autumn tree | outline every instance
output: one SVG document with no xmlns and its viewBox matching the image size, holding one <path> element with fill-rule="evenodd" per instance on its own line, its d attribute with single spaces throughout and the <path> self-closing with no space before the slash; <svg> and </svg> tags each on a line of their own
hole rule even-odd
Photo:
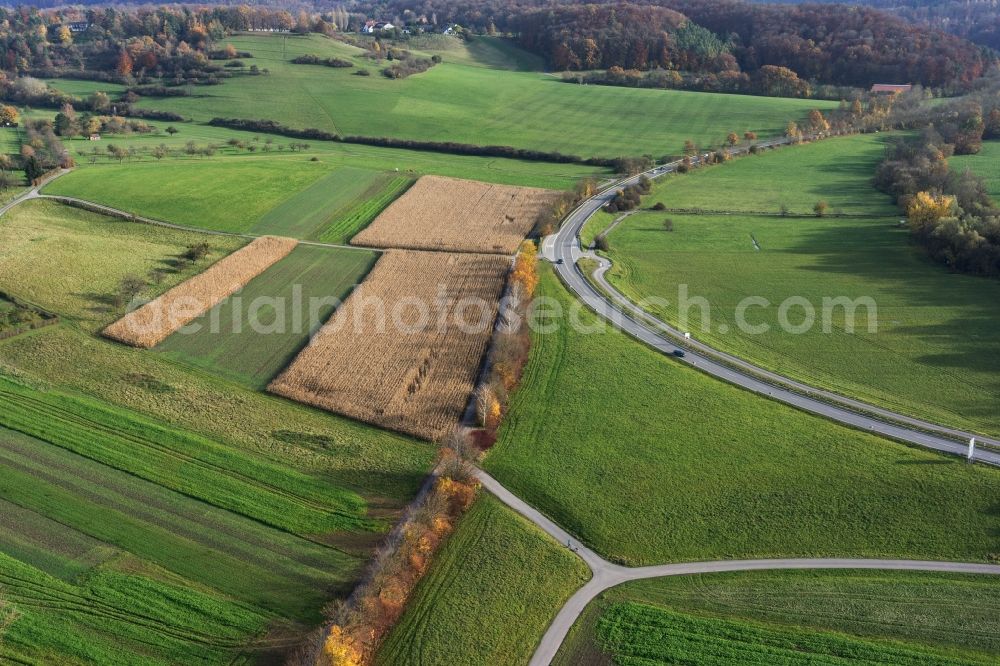
<svg viewBox="0 0 1000 666">
<path fill-rule="evenodd" d="M 788 121 L 785 131 L 785 137 L 789 139 L 794 143 L 799 141 L 801 138 L 801 131 L 795 121 Z"/>
<path fill-rule="evenodd" d="M 994 107 L 989 113 L 985 121 L 983 138 L 988 139 L 993 139 L 1000 138 L 1000 108 Z"/>
<path fill-rule="evenodd" d="M 110 107 L 110 99 L 106 93 L 99 91 L 92 94 L 88 99 L 88 105 L 91 110 L 98 113 L 106 112 Z"/>
<path fill-rule="evenodd" d="M 120 76 L 127 77 L 131 75 L 134 67 L 134 62 L 127 50 L 123 49 L 119 55 L 116 66 L 116 71 Z"/>
<path fill-rule="evenodd" d="M 698 149 L 696 144 L 692 140 L 688 139 L 689 140 L 685 140 L 683 148 L 683 154 L 688 157 L 692 157 L 698 153 Z"/>
<path fill-rule="evenodd" d="M 79 126 L 77 122 L 76 113 L 71 103 L 67 102 L 62 107 L 59 113 L 55 116 L 54 123 L 54 130 L 57 135 L 70 139 L 79 133 Z"/>
<path fill-rule="evenodd" d="M 819 200 L 814 204 L 813 209 L 814 212 L 817 217 L 824 217 L 829 207 L 828 203 L 824 200 Z"/>
<path fill-rule="evenodd" d="M 923 235 L 933 230 L 941 220 L 952 215 L 955 208 L 955 197 L 948 195 L 933 194 L 922 190 L 914 196 L 907 206 L 907 217 L 911 230 L 918 235 Z"/>
<path fill-rule="evenodd" d="M 323 647 L 323 653 L 327 666 L 362 666 L 362 655 L 355 646 L 355 641 L 340 626 L 334 625 L 330 630 Z"/>
<path fill-rule="evenodd" d="M 746 131 L 743 136 L 745 140 L 749 143 L 756 141 L 758 137 L 756 133 L 752 131 Z"/>
<path fill-rule="evenodd" d="M 7 126 L 16 125 L 19 121 L 20 117 L 16 107 L 9 105 L 2 105 L 0 108 L 0 124 Z"/>
<path fill-rule="evenodd" d="M 818 109 L 814 109 L 809 112 L 808 119 L 810 131 L 815 134 L 826 132 L 830 129 L 830 125 L 828 121 Z"/>
<path fill-rule="evenodd" d="M 537 249 L 534 243 L 526 240 L 522 243 L 516 256 L 511 276 L 512 283 L 519 284 L 525 295 L 529 298 L 533 295 L 538 282 L 537 263 Z"/>
<path fill-rule="evenodd" d="M 736 146 L 739 142 L 739 135 L 735 132 L 730 132 L 727 136 L 727 141 L 728 145 L 732 147 Z"/>
</svg>

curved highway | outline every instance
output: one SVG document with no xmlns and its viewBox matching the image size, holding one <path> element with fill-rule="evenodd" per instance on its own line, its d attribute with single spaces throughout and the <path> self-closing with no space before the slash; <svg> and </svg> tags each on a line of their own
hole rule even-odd
<svg viewBox="0 0 1000 666">
<path fill-rule="evenodd" d="M 895 440 L 951 454 L 965 456 L 972 433 L 925 421 L 805 384 L 770 371 L 692 339 L 684 339 L 684 333 L 655 317 L 633 303 L 603 278 L 610 264 L 603 259 L 595 277 L 602 289 L 597 289 L 583 274 L 576 264 L 579 258 L 594 255 L 581 249 L 579 237 L 583 225 L 613 198 L 618 189 L 638 182 L 642 174 L 652 179 L 675 171 L 681 162 L 674 162 L 620 181 L 586 200 L 566 218 L 558 231 L 542 241 L 542 255 L 551 261 L 563 282 L 578 298 L 599 315 L 630 335 L 665 354 L 672 354 L 683 345 L 684 357 L 675 359 L 718 378 L 758 394 L 854 428 L 874 433 Z M 974 460 L 1000 466 L 1000 453 L 977 448 Z M 1000 447 L 1000 440 L 976 435 L 977 442 Z M 788 142 L 784 138 L 758 144 L 765 148 Z M 745 149 L 732 149 L 733 154 L 745 152 Z"/>
</svg>

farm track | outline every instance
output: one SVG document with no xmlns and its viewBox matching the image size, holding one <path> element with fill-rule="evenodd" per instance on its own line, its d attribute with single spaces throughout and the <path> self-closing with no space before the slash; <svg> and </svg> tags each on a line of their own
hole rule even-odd
<svg viewBox="0 0 1000 666">
<path fill-rule="evenodd" d="M 976 563 L 895 559 L 803 558 L 710 561 L 677 563 L 640 567 L 626 567 L 609 562 L 579 542 L 566 531 L 505 488 L 486 472 L 477 469 L 477 475 L 484 488 L 509 507 L 532 522 L 559 543 L 564 544 L 580 557 L 591 570 L 593 577 L 563 605 L 541 640 L 528 666 L 548 666 L 556 655 L 574 623 L 592 600 L 608 589 L 629 581 L 670 576 L 742 571 L 835 569 L 844 570 L 896 570 L 975 574 L 1000 576 L 1000 565 Z"/>
</svg>

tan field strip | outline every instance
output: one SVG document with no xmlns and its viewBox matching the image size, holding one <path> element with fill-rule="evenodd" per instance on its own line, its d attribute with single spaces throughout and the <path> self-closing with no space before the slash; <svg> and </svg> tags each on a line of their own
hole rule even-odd
<svg viewBox="0 0 1000 666">
<path fill-rule="evenodd" d="M 267 236 L 258 238 L 246 246 L 215 263 L 206 270 L 171 289 L 159 297 L 125 316 L 103 330 L 103 335 L 129 345 L 142 348 L 154 347 L 174 332 L 195 319 L 240 289 L 253 278 L 290 253 L 299 242 L 293 239 Z"/>
<path fill-rule="evenodd" d="M 520 243 L 532 229 L 537 219 L 559 196 L 558 192 L 536 188 L 508 186 L 434 176 L 423 176 L 401 197 L 392 204 L 365 229 L 352 239 L 353 244 L 376 247 L 513 254 Z"/>
<path fill-rule="evenodd" d="M 461 419 L 474 385 L 480 362 L 489 342 L 510 260 L 502 256 L 393 250 L 383 255 L 364 282 L 359 286 L 283 373 L 268 386 L 271 392 L 376 425 L 431 440 L 440 438 Z"/>
</svg>

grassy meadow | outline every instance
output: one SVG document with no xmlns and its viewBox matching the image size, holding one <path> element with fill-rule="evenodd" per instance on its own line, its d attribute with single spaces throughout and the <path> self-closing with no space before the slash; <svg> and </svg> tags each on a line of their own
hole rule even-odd
<svg viewBox="0 0 1000 666">
<path fill-rule="evenodd" d="M 241 153 L 229 148 L 212 157 L 171 156 L 159 162 L 148 156 L 119 164 L 102 154 L 94 165 L 78 157 L 78 168 L 45 186 L 44 194 L 71 196 L 106 204 L 126 211 L 192 227 L 232 232 L 266 231 L 342 244 L 368 223 L 406 189 L 405 184 L 427 173 L 496 183 L 566 189 L 587 176 L 606 177 L 608 170 L 577 165 L 465 156 L 314 142 L 308 152 Z M 124 139 L 119 143 L 150 147 L 161 141 L 151 136 L 143 142 Z M 227 130 L 211 129 L 220 134 L 205 139 L 206 143 L 224 143 Z M 336 190 L 320 187 L 324 182 L 336 185 Z M 182 125 L 182 134 L 197 125 Z M 184 142 L 175 139 L 174 148 L 180 148 Z"/>
<path fill-rule="evenodd" d="M 319 36 L 254 35 L 228 39 L 236 48 L 254 53 L 253 63 L 270 71 L 268 75 L 235 77 L 214 88 L 199 88 L 197 96 L 142 100 L 143 107 L 174 111 L 201 122 L 215 117 L 272 118 L 294 127 L 313 127 L 346 135 L 388 136 L 421 140 L 507 145 L 586 156 L 605 156 L 678 153 L 687 138 L 706 145 L 721 143 L 729 131 L 755 130 L 763 136 L 782 132 L 787 120 L 801 118 L 812 108 L 831 108 L 833 102 L 563 84 L 557 77 L 539 72 L 509 71 L 523 68 L 516 59 L 494 52 L 493 60 L 510 60 L 509 69 L 484 68 L 483 58 L 465 53 L 450 61 L 447 49 L 435 49 L 445 60 L 427 72 L 400 80 L 389 80 L 378 73 L 383 65 L 364 58 L 362 50 Z M 304 54 L 351 59 L 358 67 L 340 69 L 290 63 L 291 59 Z M 356 76 L 358 68 L 370 69 L 372 76 Z"/>
<path fill-rule="evenodd" d="M 525 377 L 484 467 L 510 489 L 610 559 L 632 565 L 691 560 L 787 556 L 916 557 L 983 561 L 1000 553 L 995 496 L 1000 489 L 999 471 L 867 435 L 762 399 L 682 366 L 613 329 L 602 329 L 595 316 L 584 310 L 577 319 L 588 333 L 574 330 L 566 319 L 555 319 L 556 332 L 536 333 Z M 575 303 L 550 271 L 543 272 L 540 294 L 558 299 L 564 313 Z"/>
<path fill-rule="evenodd" d="M 244 286 L 237 295 L 227 299 L 163 341 L 156 349 L 169 358 L 204 368 L 262 390 L 271 379 L 287 365 L 329 317 L 354 286 L 360 282 L 374 263 L 377 256 L 375 252 L 310 245 L 298 245 L 291 253 Z"/>
<path fill-rule="evenodd" d="M 989 193 L 996 200 L 1000 201 L 1000 141 L 984 141 L 979 154 L 971 155 L 955 156 L 949 159 L 949 166 L 951 170 L 960 173 L 968 169 L 984 179 Z"/>
<path fill-rule="evenodd" d="M 464 518 L 434 561 L 428 574 L 422 579 L 401 618 L 380 649 L 376 663 L 386 665 L 409 664 L 438 665 L 523 664 L 528 662 L 539 640 L 563 602 L 590 577 L 585 565 L 565 548 L 485 492 Z"/>
<path fill-rule="evenodd" d="M 123 277 L 130 275 L 145 277 L 153 270 L 163 271 L 160 284 L 147 286 L 142 296 L 153 296 L 203 270 L 207 265 L 243 245 L 244 240 L 160 228 L 108 217 L 47 201 L 28 201 L 8 211 L 0 221 L 0 289 L 25 301 L 73 319 L 81 325 L 95 329 L 111 322 L 122 313 L 112 300 Z M 208 241 L 212 250 L 206 259 L 183 267 L 176 262 L 187 246 Z"/>
<path fill-rule="evenodd" d="M 658 201 L 677 208 L 726 206 L 734 211 L 726 215 L 694 215 L 644 210 L 627 218 L 608 235 L 613 266 L 607 278 L 631 299 L 666 298 L 670 304 L 655 304 L 650 308 L 667 321 L 681 325 L 680 289 L 685 285 L 689 298 L 704 297 L 712 308 L 706 315 L 699 306 L 689 307 L 687 328 L 697 339 L 798 379 L 921 417 L 994 435 L 1000 433 L 1000 413 L 994 408 L 1000 398 L 1000 334 L 993 324 L 1000 315 L 1000 283 L 951 273 L 925 258 L 919 248 L 911 244 L 908 229 L 899 227 L 890 199 L 870 188 L 869 181 L 881 150 L 878 137 L 853 137 L 780 150 L 666 180 L 644 203 L 645 208 Z M 815 325 L 800 334 L 789 333 L 780 326 L 780 304 L 790 297 L 805 298 L 816 312 Z M 826 196 L 832 210 L 838 208 L 860 217 L 833 218 L 764 216 L 741 212 L 775 210 L 782 201 L 793 211 L 807 212 L 818 196 Z M 823 298 L 874 299 L 875 310 L 859 307 L 852 334 L 843 308 L 836 308 L 823 327 Z M 766 324 L 770 329 L 762 334 L 739 330 L 736 308 L 745 297 L 764 297 L 771 305 L 746 309 L 745 320 L 753 325 Z M 806 321 L 803 306 L 791 307 L 787 318 L 794 326 Z M 714 192 L 727 192 L 728 201 L 712 203 Z M 662 229 L 665 217 L 674 220 L 673 232 Z"/>
<path fill-rule="evenodd" d="M 870 663 L 967 664 L 994 663 L 1000 652 L 995 608 L 1000 598 L 1000 588 L 991 577 L 884 571 L 776 571 L 670 577 L 633 582 L 607 591 L 590 604 L 571 631 L 553 666 L 594 666 L 607 664 L 613 654 L 617 663 L 631 663 L 626 655 L 644 643 L 649 650 L 643 655 L 657 664 L 682 650 L 688 659 L 709 660 L 721 650 L 739 649 L 744 662 L 764 658 L 769 663 L 828 663 L 829 654 L 849 655 L 849 663 Z M 657 645 L 650 645 L 653 635 L 660 639 Z M 669 634 L 654 633 L 669 628 Z"/>
</svg>

